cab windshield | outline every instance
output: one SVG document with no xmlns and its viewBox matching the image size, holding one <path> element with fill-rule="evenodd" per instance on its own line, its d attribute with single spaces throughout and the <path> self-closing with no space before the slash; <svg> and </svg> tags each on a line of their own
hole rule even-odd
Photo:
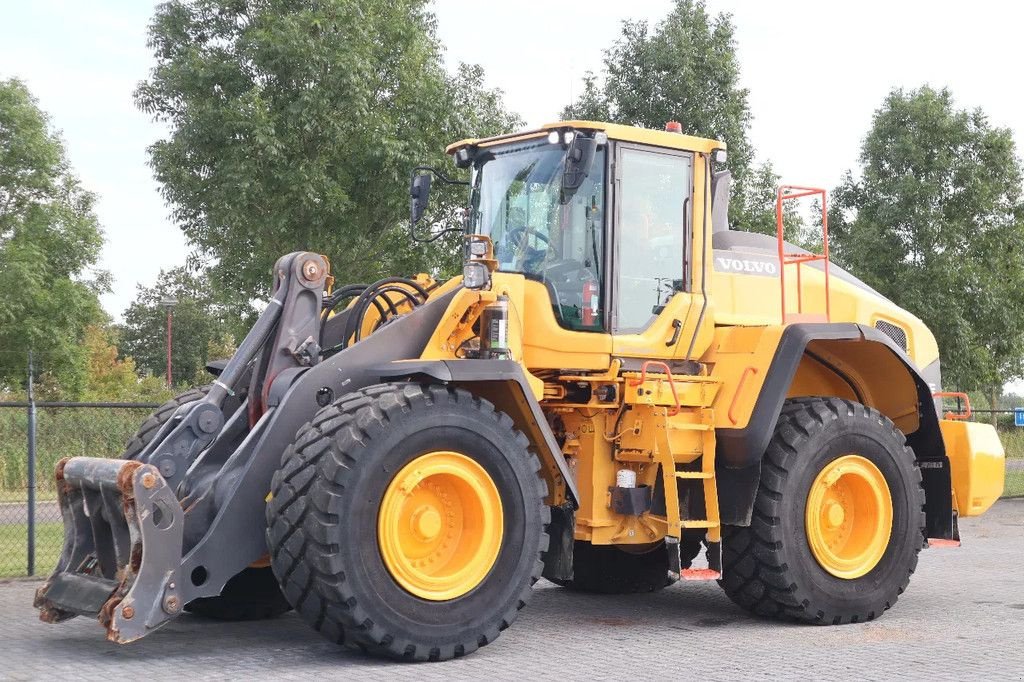
<svg viewBox="0 0 1024 682">
<path fill-rule="evenodd" d="M 519 273 L 547 285 L 556 317 L 563 326 L 571 329 L 594 330 L 603 328 L 603 307 L 600 286 L 602 270 L 605 203 L 605 149 L 598 149 L 588 176 L 574 193 L 568 194 L 561 188 L 566 151 L 564 145 L 548 143 L 546 139 L 484 150 L 476 159 L 472 200 L 472 226 L 475 232 L 490 236 L 501 271 Z"/>
</svg>

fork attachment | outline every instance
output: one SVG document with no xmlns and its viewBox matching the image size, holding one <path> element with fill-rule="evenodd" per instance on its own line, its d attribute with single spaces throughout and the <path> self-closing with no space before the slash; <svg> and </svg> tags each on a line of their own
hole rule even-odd
<svg viewBox="0 0 1024 682">
<path fill-rule="evenodd" d="M 155 466 L 135 461 L 75 457 L 62 459 L 56 467 L 56 480 L 65 533 L 64 545 L 55 571 L 36 593 L 34 602 L 44 622 L 59 622 L 81 615 L 96 616 L 107 632 L 107 640 L 124 644 L 142 637 L 180 613 L 183 605 L 177 589 L 177 573 L 181 563 L 184 516 L 180 503 Z"/>
</svg>

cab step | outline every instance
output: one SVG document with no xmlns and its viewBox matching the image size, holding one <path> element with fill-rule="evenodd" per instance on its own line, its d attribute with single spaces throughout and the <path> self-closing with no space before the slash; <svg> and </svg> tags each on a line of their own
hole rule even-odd
<svg viewBox="0 0 1024 682">
<path fill-rule="evenodd" d="M 927 548 L 957 548 L 961 547 L 961 541 L 955 539 L 927 538 Z"/>
</svg>

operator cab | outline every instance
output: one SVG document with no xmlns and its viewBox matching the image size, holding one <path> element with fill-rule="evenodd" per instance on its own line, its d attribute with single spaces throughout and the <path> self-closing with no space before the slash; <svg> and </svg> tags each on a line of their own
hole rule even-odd
<svg viewBox="0 0 1024 682">
<path fill-rule="evenodd" d="M 542 130 L 481 140 L 466 140 L 448 147 L 459 167 L 470 169 L 470 200 L 464 228 L 469 233 L 487 236 L 492 242 L 498 271 L 518 273 L 547 287 L 555 317 L 563 328 L 574 331 L 612 333 L 616 335 L 641 334 L 650 327 L 678 293 L 693 291 L 692 240 L 695 152 L 721 147 L 719 143 L 669 132 L 587 122 L 567 122 L 545 126 Z"/>
</svg>

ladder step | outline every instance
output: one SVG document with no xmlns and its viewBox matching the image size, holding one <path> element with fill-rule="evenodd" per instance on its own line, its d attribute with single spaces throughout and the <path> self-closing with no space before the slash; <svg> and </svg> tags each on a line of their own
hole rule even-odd
<svg viewBox="0 0 1024 682">
<path fill-rule="evenodd" d="M 719 526 L 718 522 L 707 520 L 683 520 L 680 525 L 683 528 L 704 529 L 715 528 Z"/>
<path fill-rule="evenodd" d="M 927 543 L 929 548 L 957 548 L 961 546 L 961 542 L 958 540 L 934 538 L 928 538 Z"/>
<path fill-rule="evenodd" d="M 721 572 L 713 569 L 708 568 L 700 569 L 691 568 L 680 571 L 680 578 L 684 580 L 700 581 L 717 580 L 721 578 Z"/>
<path fill-rule="evenodd" d="M 675 476 L 680 479 L 709 479 L 714 478 L 714 473 L 712 472 L 683 471 L 681 472 L 676 472 Z"/>
<path fill-rule="evenodd" d="M 714 429 L 713 425 L 698 423 L 677 423 L 669 421 L 668 423 L 668 427 L 673 430 L 707 431 Z"/>
</svg>

